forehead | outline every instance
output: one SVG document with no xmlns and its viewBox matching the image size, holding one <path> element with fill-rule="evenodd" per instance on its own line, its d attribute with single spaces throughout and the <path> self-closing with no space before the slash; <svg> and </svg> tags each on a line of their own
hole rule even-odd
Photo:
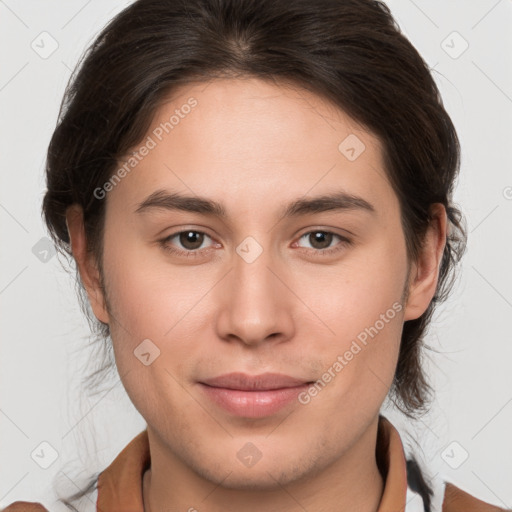
<svg viewBox="0 0 512 512">
<path fill-rule="evenodd" d="M 356 135 L 370 144 L 380 146 L 379 140 L 339 108 L 309 91 L 289 84 L 279 84 L 254 78 L 224 79 L 182 87 L 163 103 L 156 113 L 152 126 L 157 139 L 180 135 L 184 138 L 192 138 L 201 132 L 202 138 L 201 144 L 195 148 L 194 155 L 201 156 L 203 151 L 209 151 L 210 157 L 216 148 L 222 147 L 225 151 L 218 158 L 236 157 L 247 160 L 246 164 L 253 160 L 256 151 L 259 157 L 275 161 L 290 159 L 310 160 L 313 156 L 309 151 L 311 145 L 315 145 L 323 155 L 330 154 L 337 157 L 339 151 L 337 142 L 340 136 Z M 170 119 L 175 124 L 167 134 L 165 128 Z M 187 105 L 192 101 L 196 104 L 188 113 Z M 180 119 L 171 119 L 174 113 L 179 114 Z M 158 129 L 163 128 L 164 134 Z"/>
<path fill-rule="evenodd" d="M 195 83 L 180 87 L 160 105 L 143 140 L 131 150 L 140 156 L 110 196 L 123 196 L 123 204 L 135 206 L 141 198 L 164 188 L 215 198 L 229 203 L 236 196 L 238 208 L 260 208 L 271 199 L 279 206 L 283 201 L 312 193 L 330 193 L 334 188 L 365 197 L 370 201 L 395 201 L 384 170 L 380 140 L 338 108 L 307 90 L 252 78 L 239 79 L 220 79 L 205 83 Z M 130 161 L 129 154 L 119 165 Z"/>
</svg>

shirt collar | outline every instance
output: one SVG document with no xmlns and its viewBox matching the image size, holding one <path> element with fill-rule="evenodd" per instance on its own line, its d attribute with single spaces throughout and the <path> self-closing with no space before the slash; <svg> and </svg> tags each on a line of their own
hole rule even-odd
<svg viewBox="0 0 512 512">
<path fill-rule="evenodd" d="M 144 512 L 142 493 L 142 479 L 144 472 L 150 467 L 150 453 L 147 429 L 137 435 L 119 454 L 114 460 L 98 477 L 98 486 L 97 511 L 121 512 Z M 382 498 L 377 512 L 405 512 L 407 488 L 407 474 L 404 450 L 399 433 L 391 423 L 384 417 L 380 415 L 378 430 L 376 455 L 378 464 L 385 483 Z"/>
</svg>

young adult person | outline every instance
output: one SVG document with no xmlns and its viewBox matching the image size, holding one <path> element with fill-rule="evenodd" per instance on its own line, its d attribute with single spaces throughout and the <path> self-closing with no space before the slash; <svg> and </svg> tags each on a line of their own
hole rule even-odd
<svg viewBox="0 0 512 512">
<path fill-rule="evenodd" d="M 388 396 L 411 418 L 426 407 L 429 387 L 421 365 L 422 340 L 436 304 L 446 297 L 465 239 L 459 211 L 451 201 L 459 164 L 459 140 L 426 63 L 399 30 L 384 2 L 369 0 L 138 0 L 113 19 L 94 42 L 66 93 L 60 118 L 48 151 L 44 217 L 58 247 L 74 258 L 83 288 L 106 343 L 112 343 L 117 369 L 129 397 L 148 425 L 93 482 L 90 510 L 109 512 L 209 511 L 413 511 L 409 495 L 420 495 L 423 511 L 498 511 L 451 484 L 429 481 L 414 461 L 406 462 L 399 433 L 379 411 Z M 46 510 L 41 505 L 18 502 L 5 510 Z"/>
</svg>

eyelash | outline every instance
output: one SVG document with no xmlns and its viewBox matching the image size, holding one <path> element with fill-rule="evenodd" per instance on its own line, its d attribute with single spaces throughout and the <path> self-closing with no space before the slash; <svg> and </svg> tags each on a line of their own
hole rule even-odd
<svg viewBox="0 0 512 512">
<path fill-rule="evenodd" d="M 210 247 L 206 249 L 184 250 L 176 249 L 170 245 L 169 241 L 183 233 L 187 233 L 191 232 L 197 234 L 202 234 L 210 238 L 207 234 L 201 231 L 193 230 L 185 230 L 174 233 L 159 241 L 164 250 L 172 254 L 188 257 L 197 257 L 202 255 L 206 252 L 209 252 L 215 248 Z M 351 245 L 352 241 L 334 232 L 322 230 L 313 230 L 302 234 L 299 238 L 299 240 L 314 233 L 320 233 L 328 235 L 331 234 L 340 239 L 340 243 L 333 247 L 325 249 L 313 249 L 303 248 L 309 253 L 311 251 L 321 256 L 327 256 L 338 252 L 342 250 L 347 246 Z"/>
</svg>

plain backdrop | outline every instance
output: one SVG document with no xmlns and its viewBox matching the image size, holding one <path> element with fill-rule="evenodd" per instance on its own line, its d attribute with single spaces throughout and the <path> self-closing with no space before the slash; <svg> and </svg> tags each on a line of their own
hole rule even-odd
<svg viewBox="0 0 512 512">
<path fill-rule="evenodd" d="M 0 0 L 0 156 L 1 160 L 0 215 L 1 398 L 0 417 L 0 507 L 19 499 L 49 502 L 55 477 L 75 491 L 93 471 L 103 469 L 145 425 L 115 377 L 97 396 L 85 396 L 80 382 L 88 370 L 88 326 L 77 303 L 72 272 L 67 274 L 49 246 L 39 209 L 45 188 L 43 173 L 46 149 L 56 122 L 60 101 L 71 72 L 82 53 L 105 23 L 130 2 L 114 0 Z M 512 508 L 512 336 L 512 228 L 512 0 L 395 0 L 388 2 L 400 26 L 432 68 L 446 107 L 456 126 L 462 145 L 462 168 L 455 199 L 465 212 L 469 234 L 468 248 L 452 298 L 439 309 L 426 340 L 432 348 L 426 363 L 437 393 L 430 413 L 416 422 L 403 422 L 395 410 L 386 412 L 399 428 L 417 439 L 422 458 L 431 473 L 445 477 L 480 498 L 503 507 Z"/>
</svg>

